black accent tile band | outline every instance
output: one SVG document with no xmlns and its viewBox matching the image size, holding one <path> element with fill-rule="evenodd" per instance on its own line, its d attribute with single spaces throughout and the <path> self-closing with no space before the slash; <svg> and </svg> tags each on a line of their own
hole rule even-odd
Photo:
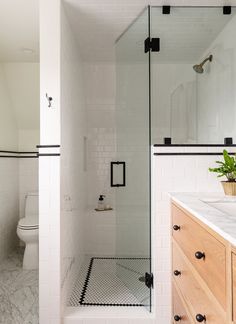
<svg viewBox="0 0 236 324">
<path fill-rule="evenodd" d="M 228 145 L 224 144 L 155 144 L 152 146 L 157 147 L 236 147 L 236 144 L 229 144 L 231 145 L 227 144 Z"/>
<path fill-rule="evenodd" d="M 42 157 L 55 156 L 60 156 L 60 153 L 40 153 L 39 152 L 38 157 Z"/>
<path fill-rule="evenodd" d="M 217 156 L 222 155 L 222 152 L 191 152 L 174 152 L 172 153 L 154 153 L 154 156 L 210 156 L 214 155 Z M 231 155 L 235 155 L 236 153 L 230 152 L 227 154 Z"/>
<path fill-rule="evenodd" d="M 36 145 L 36 148 L 58 148 L 61 146 L 59 145 Z"/>
</svg>

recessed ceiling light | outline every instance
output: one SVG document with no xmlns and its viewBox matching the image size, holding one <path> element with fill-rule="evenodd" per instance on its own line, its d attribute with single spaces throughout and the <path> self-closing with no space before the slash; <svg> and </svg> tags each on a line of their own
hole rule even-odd
<svg viewBox="0 0 236 324">
<path fill-rule="evenodd" d="M 35 52 L 33 49 L 29 48 L 20 48 L 20 51 L 25 54 L 34 54 Z"/>
</svg>

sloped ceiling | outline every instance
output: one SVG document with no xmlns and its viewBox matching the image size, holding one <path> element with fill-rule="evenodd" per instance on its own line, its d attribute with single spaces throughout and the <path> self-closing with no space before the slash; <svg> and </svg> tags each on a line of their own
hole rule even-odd
<svg viewBox="0 0 236 324">
<path fill-rule="evenodd" d="M 11 104 L 14 110 L 18 129 L 39 129 L 39 114 L 40 110 L 39 103 L 40 105 L 39 94 L 40 89 L 39 78 L 39 63 L 6 63 L 3 65 L 8 91 L 10 96 Z"/>
<path fill-rule="evenodd" d="M 0 61 L 24 62 L 34 62 L 39 60 L 39 0 L 0 0 Z M 24 52 L 22 50 L 23 48 L 29 49 L 33 49 L 34 53 Z"/>
</svg>

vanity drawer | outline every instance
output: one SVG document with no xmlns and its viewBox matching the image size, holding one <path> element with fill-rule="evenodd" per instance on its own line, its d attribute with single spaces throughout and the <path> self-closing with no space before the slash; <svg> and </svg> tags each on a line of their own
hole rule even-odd
<svg viewBox="0 0 236 324">
<path fill-rule="evenodd" d="M 226 309 L 226 250 L 225 246 L 200 225 L 192 219 L 189 215 L 185 214 L 182 210 L 173 204 L 172 205 L 172 222 L 173 228 L 172 232 L 174 238 L 192 264 L 204 280 L 224 309 Z"/>
<path fill-rule="evenodd" d="M 173 306 L 173 323 L 177 323 L 192 324 L 193 322 L 192 318 L 191 320 L 183 304 L 175 287 L 175 284 L 173 284 L 172 287 Z"/>
<path fill-rule="evenodd" d="M 232 290 L 233 296 L 233 320 L 236 324 L 236 254 L 232 253 L 232 282 L 233 286 Z"/>
<path fill-rule="evenodd" d="M 186 302 L 194 320 L 197 324 L 196 317 L 198 314 L 206 317 L 206 323 L 211 324 L 220 324 L 227 323 L 226 318 L 226 314 L 223 309 L 224 308 L 219 307 L 218 302 L 213 300 L 212 295 L 203 288 L 199 282 L 197 276 L 192 272 L 191 268 L 184 259 L 183 254 L 181 250 L 174 241 L 172 245 L 173 253 L 172 274 L 174 282 L 176 283 L 181 292 L 183 297 Z M 179 276 L 174 273 L 176 270 L 180 272 Z"/>
</svg>

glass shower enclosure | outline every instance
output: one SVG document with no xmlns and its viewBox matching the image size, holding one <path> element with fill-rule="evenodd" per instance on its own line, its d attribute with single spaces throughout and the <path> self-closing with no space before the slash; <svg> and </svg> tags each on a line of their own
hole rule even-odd
<svg viewBox="0 0 236 324">
<path fill-rule="evenodd" d="M 150 193 L 150 152 L 151 144 L 150 88 L 150 52 L 144 49 L 144 41 L 150 37 L 150 8 L 146 8 L 133 23 L 119 38 L 116 43 L 116 149 L 117 155 L 116 160 L 111 163 L 111 186 L 114 187 L 116 199 L 116 267 L 117 275 L 137 299 L 136 305 L 145 306 L 150 310 L 151 306 L 152 273 L 151 260 L 151 216 Z"/>
<path fill-rule="evenodd" d="M 116 43 L 116 143 L 117 158 L 112 164 L 111 185 L 115 187 L 116 205 L 116 240 L 117 274 L 137 299 L 139 304 L 151 309 L 152 256 L 151 251 L 151 162 L 151 145 L 164 146 L 171 141 L 172 145 L 182 145 L 223 144 L 225 138 L 236 139 L 235 126 L 236 115 L 235 110 L 235 39 L 233 35 L 236 24 L 236 11 L 234 7 L 225 13 L 223 7 L 177 7 L 161 6 L 146 8 L 118 39 Z"/>
</svg>

